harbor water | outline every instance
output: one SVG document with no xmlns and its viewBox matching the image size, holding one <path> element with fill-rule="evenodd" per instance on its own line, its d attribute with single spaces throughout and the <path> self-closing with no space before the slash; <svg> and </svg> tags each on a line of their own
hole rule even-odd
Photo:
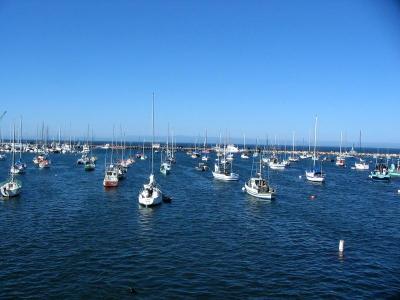
<svg viewBox="0 0 400 300">
<path fill-rule="evenodd" d="M 250 177 L 252 160 L 242 160 L 238 154 L 233 164 L 241 178 L 239 182 L 220 182 L 213 180 L 211 172 L 195 171 L 196 160 L 180 152 L 170 175 L 164 176 L 158 172 L 160 156 L 156 154 L 156 178 L 164 193 L 172 197 L 172 201 L 153 208 L 146 208 L 138 206 L 138 193 L 143 183 L 148 181 L 150 160 L 138 160 L 128 171 L 126 177 L 115 190 L 102 187 L 105 151 L 99 150 L 95 153 L 99 158 L 95 172 L 85 172 L 82 165 L 76 165 L 77 155 L 51 154 L 52 166 L 48 169 L 39 169 L 32 164 L 33 154 L 23 154 L 28 166 L 26 174 L 19 176 L 23 184 L 23 191 L 18 198 L 0 201 L 0 298 L 34 298 L 179 299 L 261 299 L 294 298 L 317 299 L 328 298 L 364 299 L 400 297 L 400 196 L 397 192 L 400 188 L 400 181 L 374 182 L 367 177 L 369 172 L 352 170 L 354 159 L 347 159 L 347 168 L 340 168 L 329 162 L 323 163 L 327 178 L 325 184 L 314 184 L 304 181 L 304 170 L 312 165 L 309 159 L 293 164 L 284 171 L 269 171 L 269 177 L 278 194 L 275 201 L 260 201 L 242 192 L 244 181 Z M 0 174 L 5 178 L 10 166 L 10 158 L 0 162 Z M 345 240 L 343 256 L 338 253 L 339 240 Z M 216 156 L 211 153 L 210 170 Z"/>
</svg>

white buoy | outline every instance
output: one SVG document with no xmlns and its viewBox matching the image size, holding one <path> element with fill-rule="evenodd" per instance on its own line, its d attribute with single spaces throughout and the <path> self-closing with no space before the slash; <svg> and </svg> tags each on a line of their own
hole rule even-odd
<svg viewBox="0 0 400 300">
<path fill-rule="evenodd" d="M 398 194 L 400 194 L 400 188 L 398 191 Z"/>
<path fill-rule="evenodd" d="M 245 187 L 242 187 L 242 191 L 244 192 L 245 191 Z"/>
<path fill-rule="evenodd" d="M 342 255 L 343 255 L 344 249 L 344 240 L 340 240 L 339 243 L 339 254 Z"/>
<path fill-rule="evenodd" d="M 299 175 L 299 179 L 303 178 L 301 177 L 303 176 Z"/>
</svg>

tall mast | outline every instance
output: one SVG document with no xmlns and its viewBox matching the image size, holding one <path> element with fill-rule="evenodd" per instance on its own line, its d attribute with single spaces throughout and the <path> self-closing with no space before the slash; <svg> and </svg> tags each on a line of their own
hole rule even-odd
<svg viewBox="0 0 400 300">
<path fill-rule="evenodd" d="M 294 152 L 295 148 L 294 150 L 295 138 L 295 133 L 293 130 L 293 134 L 292 149 L 292 155 L 294 158 Z"/>
<path fill-rule="evenodd" d="M 14 168 L 15 164 L 15 122 L 13 125 L 13 139 L 12 143 L 13 147 L 12 156 L 12 168 Z M 11 172 L 11 180 L 13 183 L 14 179 L 14 172 Z"/>
<path fill-rule="evenodd" d="M 113 125 L 113 134 L 112 138 L 111 151 L 110 164 L 113 164 L 113 157 L 114 141 L 115 129 L 115 125 Z"/>
<path fill-rule="evenodd" d="M 20 147 L 19 151 L 20 149 L 19 154 L 20 154 L 19 157 L 21 162 L 22 158 L 22 115 L 20 118 Z"/>
<path fill-rule="evenodd" d="M 169 147 L 169 121 L 168 123 L 168 127 L 167 138 L 166 153 L 166 157 L 168 157 L 168 155 L 169 151 L 168 153 Z"/>
<path fill-rule="evenodd" d="M 343 135 L 341 131 L 341 135 L 340 148 L 340 157 L 342 153 L 342 145 Z"/>
<path fill-rule="evenodd" d="M 154 153 L 153 155 L 154 149 L 154 93 L 153 91 L 152 108 L 152 149 L 151 156 L 152 154 L 151 161 L 151 173 L 153 176 L 154 162 Z"/>
<path fill-rule="evenodd" d="M 316 115 L 315 120 L 314 136 L 314 150 L 313 165 L 314 171 L 315 169 L 316 153 L 316 146 L 317 130 L 317 124 L 318 118 Z"/>
</svg>

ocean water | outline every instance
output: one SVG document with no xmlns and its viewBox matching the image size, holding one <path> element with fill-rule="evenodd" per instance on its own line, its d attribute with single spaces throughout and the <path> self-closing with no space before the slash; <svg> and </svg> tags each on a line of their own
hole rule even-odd
<svg viewBox="0 0 400 300">
<path fill-rule="evenodd" d="M 331 163 L 323 164 L 328 178 L 324 185 L 308 183 L 304 179 L 304 171 L 310 164 L 310 160 L 294 164 L 284 171 L 270 171 L 270 181 L 279 190 L 276 200 L 263 203 L 242 192 L 243 183 L 250 175 L 252 160 L 244 161 L 237 157 L 233 165 L 241 177 L 239 182 L 226 183 L 215 181 L 210 172 L 199 172 L 194 169 L 196 161 L 183 153 L 177 153 L 177 162 L 170 175 L 164 176 L 156 170 L 156 177 L 164 192 L 173 198 L 171 203 L 152 208 L 139 207 L 137 199 L 138 192 L 144 182 L 148 180 L 150 160 L 135 162 L 118 188 L 110 190 L 103 189 L 104 151 L 97 151 L 99 159 L 95 172 L 84 172 L 83 167 L 75 164 L 77 156 L 56 154 L 51 156 L 53 163 L 50 169 L 40 170 L 33 166 L 31 154 L 23 155 L 30 166 L 25 175 L 20 175 L 24 190 L 18 199 L 0 200 L 0 298 L 39 298 L 176 299 L 213 298 L 217 299 L 334 298 L 358 299 L 387 298 L 400 296 L 400 195 L 396 193 L 400 186 L 400 180 L 387 183 L 369 181 L 367 172 L 351 170 L 350 166 L 342 169 Z M 10 164 L 9 160 L 0 162 L 0 177 L 5 177 Z M 345 240 L 344 257 L 338 256 L 338 245 L 340 238 Z M 157 153 L 156 166 L 160 163 Z"/>
</svg>

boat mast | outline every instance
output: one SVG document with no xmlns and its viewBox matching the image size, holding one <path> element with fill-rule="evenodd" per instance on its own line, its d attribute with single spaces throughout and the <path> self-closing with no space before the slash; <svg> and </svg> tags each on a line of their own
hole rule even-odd
<svg viewBox="0 0 400 300">
<path fill-rule="evenodd" d="M 165 154 L 166 159 L 168 158 L 169 154 L 169 123 L 168 121 L 167 137 L 166 152 L 166 156 Z"/>
<path fill-rule="evenodd" d="M 207 141 L 208 136 L 207 132 L 207 129 L 206 127 L 206 131 L 205 142 L 205 149 L 206 151 Z"/>
<path fill-rule="evenodd" d="M 294 148 L 295 141 L 295 133 L 293 130 L 292 145 L 292 155 L 294 159 L 294 155 L 295 147 Z"/>
<path fill-rule="evenodd" d="M 341 136 L 340 149 L 340 156 L 342 156 L 342 144 L 343 134 L 341 130 Z"/>
<path fill-rule="evenodd" d="M 19 157 L 21 163 L 22 160 L 22 115 L 20 118 L 20 142 Z"/>
<path fill-rule="evenodd" d="M 115 129 L 115 125 L 113 125 L 113 133 L 112 137 L 111 150 L 110 164 L 113 164 L 113 157 L 114 141 Z"/>
<path fill-rule="evenodd" d="M 15 122 L 13 125 L 13 140 L 12 144 L 13 149 L 12 154 L 12 166 L 11 168 L 13 169 L 15 165 Z M 11 182 L 14 182 L 14 173 L 15 172 L 11 171 Z"/>
<path fill-rule="evenodd" d="M 152 106 L 152 143 L 151 156 L 152 154 L 151 161 L 151 175 L 153 175 L 154 163 L 154 153 L 153 155 L 154 149 L 154 93 L 153 91 Z"/>
<path fill-rule="evenodd" d="M 315 119 L 314 136 L 314 149 L 313 166 L 315 172 L 316 153 L 316 146 L 317 130 L 317 124 L 318 118 L 316 115 Z"/>
</svg>

